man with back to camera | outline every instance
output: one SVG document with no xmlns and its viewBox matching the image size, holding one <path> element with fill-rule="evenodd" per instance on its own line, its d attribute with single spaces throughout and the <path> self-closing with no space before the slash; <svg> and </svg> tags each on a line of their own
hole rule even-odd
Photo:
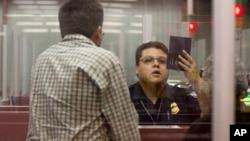
<svg viewBox="0 0 250 141">
<path fill-rule="evenodd" d="M 59 19 L 62 41 L 52 46 L 39 55 L 33 67 L 32 74 L 32 81 L 30 101 L 30 120 L 27 141 L 84 141 L 108 141 L 112 140 L 117 141 L 136 141 L 140 140 L 138 128 L 138 116 L 129 96 L 129 92 L 125 78 L 124 71 L 117 57 L 112 53 L 99 47 L 101 43 L 102 39 L 103 10 L 102 5 L 95 0 L 69 0 L 60 8 L 59 15 Z"/>
<path fill-rule="evenodd" d="M 163 43 L 156 41 L 152 41 L 145 43 L 141 44 L 137 49 L 135 54 L 136 64 L 135 68 L 139 81 L 129 86 L 131 98 L 136 108 L 137 112 L 139 116 L 139 125 L 157 125 L 180 124 L 189 124 L 193 121 L 200 116 L 200 107 L 197 99 L 195 93 L 186 89 L 171 86 L 166 84 L 168 77 L 168 70 L 166 66 L 167 59 L 168 53 L 168 49 Z M 188 80 L 192 81 L 196 74 L 196 65 L 194 61 L 185 59 L 183 62 L 190 62 L 189 66 L 190 70 L 184 72 L 184 73 Z M 189 57 L 192 57 L 185 52 Z"/>
</svg>

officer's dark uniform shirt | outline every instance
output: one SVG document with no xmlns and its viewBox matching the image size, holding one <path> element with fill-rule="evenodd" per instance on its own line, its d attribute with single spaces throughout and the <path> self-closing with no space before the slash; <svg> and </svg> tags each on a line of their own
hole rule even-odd
<svg viewBox="0 0 250 141">
<path fill-rule="evenodd" d="M 176 87 L 174 86 L 167 85 L 155 104 L 152 103 L 147 97 L 143 91 L 139 83 L 140 82 L 138 82 L 134 84 L 129 86 L 129 90 L 131 95 L 132 102 L 134 103 L 136 109 L 139 116 L 139 124 L 142 125 L 160 125 L 183 124 L 181 125 L 189 124 L 199 117 L 201 112 L 199 104 L 197 98 L 193 96 L 189 95 L 190 91 L 191 90 Z"/>
</svg>

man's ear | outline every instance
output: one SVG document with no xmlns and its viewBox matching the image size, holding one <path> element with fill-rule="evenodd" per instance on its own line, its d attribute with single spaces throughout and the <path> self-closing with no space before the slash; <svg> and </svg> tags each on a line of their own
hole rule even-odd
<svg viewBox="0 0 250 141">
<path fill-rule="evenodd" d="M 137 65 L 135 65 L 135 71 L 137 76 L 138 76 L 138 72 L 139 66 Z"/>
<path fill-rule="evenodd" d="M 102 41 L 102 26 L 98 26 L 98 27 L 95 31 L 91 38 L 92 41 L 98 46 L 100 46 Z"/>
</svg>

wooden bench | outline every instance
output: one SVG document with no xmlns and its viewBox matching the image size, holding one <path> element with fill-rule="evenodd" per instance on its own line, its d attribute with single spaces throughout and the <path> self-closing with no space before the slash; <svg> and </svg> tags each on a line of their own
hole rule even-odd
<svg viewBox="0 0 250 141">
<path fill-rule="evenodd" d="M 1 105 L 0 107 L 0 111 L 29 111 L 29 106 L 15 106 L 5 105 Z"/>
<path fill-rule="evenodd" d="M 28 129 L 29 117 L 29 112 L 27 111 L 0 111 L 0 141 L 25 141 Z"/>
<path fill-rule="evenodd" d="M 26 139 L 28 129 L 29 117 L 29 112 L 27 111 L 16 111 L 16 109 L 13 111 L 0 111 L 0 141 L 25 141 Z M 189 126 L 183 126 L 185 127 L 179 126 L 139 126 L 140 133 L 142 141 L 181 141 L 181 140 L 185 134 L 185 132 L 188 127 Z"/>
</svg>

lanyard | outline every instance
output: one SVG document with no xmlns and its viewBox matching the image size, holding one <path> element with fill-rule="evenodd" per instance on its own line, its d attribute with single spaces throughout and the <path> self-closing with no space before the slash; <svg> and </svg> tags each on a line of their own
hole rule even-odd
<svg viewBox="0 0 250 141">
<path fill-rule="evenodd" d="M 156 122 L 153 118 L 144 104 L 142 100 L 140 100 L 140 102 L 147 113 L 147 114 L 150 118 L 155 126 L 157 121 L 158 121 L 159 117 L 162 104 L 162 99 L 160 103 L 160 104 L 157 115 Z"/>
</svg>

